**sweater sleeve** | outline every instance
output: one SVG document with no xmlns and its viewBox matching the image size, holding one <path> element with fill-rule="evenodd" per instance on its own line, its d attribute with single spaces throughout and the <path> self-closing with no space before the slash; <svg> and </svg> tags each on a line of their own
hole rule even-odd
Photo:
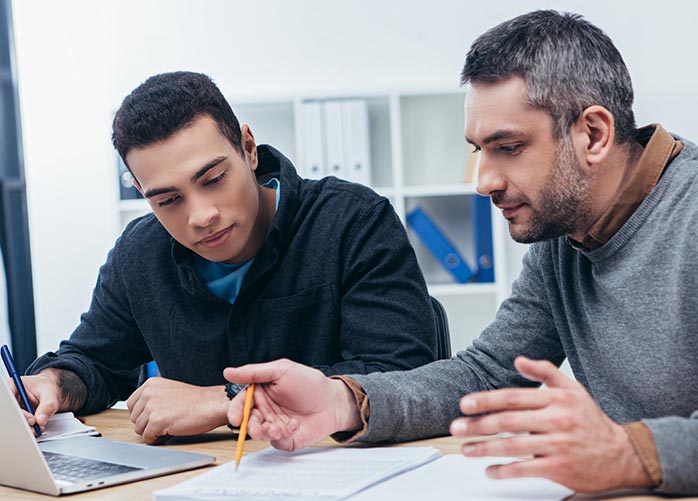
<svg viewBox="0 0 698 501">
<path fill-rule="evenodd" d="M 132 317 L 126 292 L 119 268 L 119 240 L 110 252 L 105 263 L 100 269 L 89 310 L 81 316 L 80 323 L 68 340 L 62 341 L 58 350 L 41 356 L 27 369 L 27 374 L 36 374 L 47 368 L 65 369 L 76 373 L 87 386 L 87 399 L 82 409 L 74 409 L 82 414 L 98 412 L 129 396 L 137 386 L 140 366 L 152 358 Z"/>
<path fill-rule="evenodd" d="M 387 199 L 379 198 L 353 220 L 343 241 L 343 264 L 340 307 L 340 347 L 343 361 L 331 366 L 317 367 L 327 375 L 405 370 L 420 366 L 436 359 L 435 320 L 426 285 L 404 228 Z"/>
<path fill-rule="evenodd" d="M 549 308 L 541 276 L 538 269 L 535 249 L 533 246 L 525 256 L 521 276 L 514 282 L 511 296 L 502 304 L 493 323 L 485 329 L 472 345 L 449 360 L 441 360 L 410 371 L 351 376 L 366 392 L 371 407 L 367 431 L 357 439 L 364 442 L 402 441 L 447 434 L 450 422 L 460 415 L 458 404 L 461 397 L 468 393 L 506 387 L 536 387 L 536 383 L 522 377 L 514 368 L 513 361 L 519 354 L 535 359 L 547 359 L 559 366 L 564 359 L 564 350 L 559 340 Z"/>
<path fill-rule="evenodd" d="M 662 472 L 662 482 L 656 490 L 661 493 L 679 495 L 698 494 L 698 411 L 694 411 L 690 418 L 672 417 L 666 417 L 642 420 L 652 432 L 656 445 Z"/>
</svg>

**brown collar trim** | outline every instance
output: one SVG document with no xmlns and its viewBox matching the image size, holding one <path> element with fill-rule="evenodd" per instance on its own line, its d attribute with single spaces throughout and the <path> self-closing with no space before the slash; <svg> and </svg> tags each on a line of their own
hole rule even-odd
<svg viewBox="0 0 698 501">
<path fill-rule="evenodd" d="M 680 141 L 675 139 L 658 124 L 652 124 L 638 130 L 637 135 L 638 140 L 641 144 L 652 130 L 643 152 L 635 165 L 631 168 L 626 182 L 615 201 L 593 226 L 581 243 L 581 247 L 587 250 L 594 250 L 602 246 L 621 228 L 656 185 L 665 168 L 679 153 L 683 149 L 683 145 Z"/>
</svg>

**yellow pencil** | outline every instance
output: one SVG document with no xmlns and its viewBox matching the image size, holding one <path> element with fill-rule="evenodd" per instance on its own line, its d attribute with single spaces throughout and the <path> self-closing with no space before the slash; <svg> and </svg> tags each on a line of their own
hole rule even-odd
<svg viewBox="0 0 698 501">
<path fill-rule="evenodd" d="M 235 456 L 235 460 L 236 464 L 235 471 L 237 471 L 242 457 L 247 431 L 248 422 L 252 406 L 254 389 L 254 383 L 250 383 L 247 388 L 247 392 L 243 412 L 243 417 L 240 429 Z"/>
</svg>

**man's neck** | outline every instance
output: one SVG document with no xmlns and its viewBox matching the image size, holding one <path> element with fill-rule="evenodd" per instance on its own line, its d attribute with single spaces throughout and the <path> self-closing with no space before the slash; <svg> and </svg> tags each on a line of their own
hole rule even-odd
<svg viewBox="0 0 698 501">
<path fill-rule="evenodd" d="M 591 211 L 589 219 L 583 227 L 568 235 L 581 243 L 590 230 L 609 209 L 617 199 L 642 152 L 642 148 L 637 142 L 629 146 L 617 146 L 613 148 L 604 164 L 599 169 L 597 174 L 591 182 Z"/>
<path fill-rule="evenodd" d="M 250 239 L 250 250 L 251 252 L 250 259 L 256 255 L 266 240 L 268 234 L 276 211 L 276 190 L 258 185 L 259 195 L 259 209 L 254 227 Z"/>
</svg>

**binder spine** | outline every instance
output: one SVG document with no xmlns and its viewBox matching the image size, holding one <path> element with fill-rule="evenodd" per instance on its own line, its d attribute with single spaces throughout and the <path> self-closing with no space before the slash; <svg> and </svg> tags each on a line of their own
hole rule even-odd
<svg viewBox="0 0 698 501">
<path fill-rule="evenodd" d="M 421 208 L 417 207 L 408 214 L 406 219 L 408 223 L 415 231 L 420 239 L 438 261 L 455 279 L 458 283 L 465 283 L 472 279 L 474 275 L 473 272 L 455 247 L 447 238 L 444 234 L 433 222 Z"/>
<path fill-rule="evenodd" d="M 490 197 L 476 195 L 472 197 L 472 214 L 474 245 L 475 254 L 477 261 L 477 268 L 476 281 L 483 283 L 493 283 L 495 276 L 493 253 L 493 243 L 491 217 L 491 204 Z"/>
<path fill-rule="evenodd" d="M 325 175 L 331 175 L 340 178 L 345 178 L 344 153 L 342 122 L 342 105 L 341 101 L 335 100 L 328 100 L 323 103 L 324 131 L 324 141 L 326 160 L 326 171 Z"/>
<path fill-rule="evenodd" d="M 326 175 L 325 168 L 325 162 L 323 148 L 323 121 L 321 103 L 316 101 L 310 101 L 302 103 L 303 144 L 304 150 L 303 152 L 302 176 L 311 179 L 320 179 Z"/>
<path fill-rule="evenodd" d="M 347 100 L 342 103 L 342 126 L 344 138 L 345 171 L 346 179 L 355 182 L 370 186 L 371 182 L 370 148 L 369 123 L 367 104 L 365 100 Z"/>
</svg>

